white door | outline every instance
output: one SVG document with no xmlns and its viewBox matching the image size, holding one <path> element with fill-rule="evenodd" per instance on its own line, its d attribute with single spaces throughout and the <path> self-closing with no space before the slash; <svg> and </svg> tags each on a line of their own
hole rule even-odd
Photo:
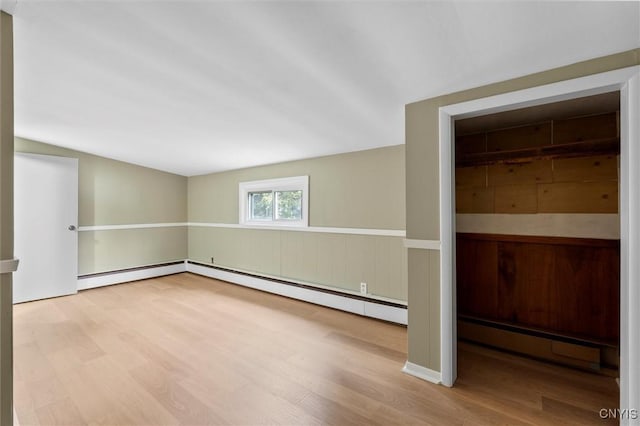
<svg viewBox="0 0 640 426">
<path fill-rule="evenodd" d="M 14 167 L 15 256 L 20 259 L 20 269 L 14 274 L 13 287 L 13 302 L 16 303 L 77 293 L 77 259 L 78 175 L 78 160 L 70 158 L 42 155 L 16 153 Z"/>
</svg>

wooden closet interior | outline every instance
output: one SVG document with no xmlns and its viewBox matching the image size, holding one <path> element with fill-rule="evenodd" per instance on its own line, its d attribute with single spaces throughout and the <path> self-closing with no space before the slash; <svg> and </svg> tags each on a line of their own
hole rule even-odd
<svg viewBox="0 0 640 426">
<path fill-rule="evenodd" d="M 618 185 L 620 144 L 619 117 L 619 91 L 598 95 L 460 120 L 456 121 L 455 155 L 456 249 L 456 291 L 459 338 L 571 366 L 615 376 L 619 365 L 620 245 Z"/>
</svg>

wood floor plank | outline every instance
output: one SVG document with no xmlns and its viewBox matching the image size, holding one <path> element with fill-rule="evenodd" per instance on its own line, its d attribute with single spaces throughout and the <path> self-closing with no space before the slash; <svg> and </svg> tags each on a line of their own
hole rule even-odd
<svg viewBox="0 0 640 426">
<path fill-rule="evenodd" d="M 132 369 L 130 373 L 134 380 L 138 383 L 151 395 L 182 424 L 220 424 L 224 423 L 224 418 L 213 411 L 207 405 L 184 388 L 170 375 L 167 375 L 162 368 L 149 364 Z"/>
<path fill-rule="evenodd" d="M 85 366 L 66 372 L 60 379 L 64 385 L 70 398 L 75 404 L 82 417 L 86 420 L 86 424 L 106 425 L 121 424 L 142 424 L 139 420 L 128 417 L 125 413 L 122 407 L 118 406 L 117 401 L 111 393 L 106 391 L 100 387 L 100 381 L 96 382 L 91 376 L 91 372 L 87 370 Z M 20 418 L 20 411 L 18 415 Z"/>
<path fill-rule="evenodd" d="M 68 398 L 62 400 L 53 402 L 36 410 L 38 420 L 41 425 L 54 425 L 75 426 L 85 424 L 85 421 L 78 410 L 74 402 Z"/>
<path fill-rule="evenodd" d="M 16 305 L 14 309 L 15 407 L 22 425 L 90 424 L 105 425 L 306 424 L 310 425 L 393 424 L 467 425 L 494 424 L 600 424 L 599 408 L 615 408 L 618 396 L 615 382 L 609 378 L 544 363 L 463 343 L 459 347 L 458 383 L 451 389 L 435 385 L 401 373 L 406 358 L 407 328 L 186 273 L 83 291 L 76 295 Z"/>
</svg>

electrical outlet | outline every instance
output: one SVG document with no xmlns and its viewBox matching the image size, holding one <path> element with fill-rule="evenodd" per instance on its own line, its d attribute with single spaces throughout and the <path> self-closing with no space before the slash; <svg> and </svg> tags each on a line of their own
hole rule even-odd
<svg viewBox="0 0 640 426">
<path fill-rule="evenodd" d="M 367 287 L 367 283 L 365 282 L 361 282 L 360 285 L 360 293 L 363 294 L 367 294 L 368 292 Z"/>
<path fill-rule="evenodd" d="M 214 264 L 214 257 L 211 257 L 211 259 L 210 263 L 213 264 Z"/>
</svg>

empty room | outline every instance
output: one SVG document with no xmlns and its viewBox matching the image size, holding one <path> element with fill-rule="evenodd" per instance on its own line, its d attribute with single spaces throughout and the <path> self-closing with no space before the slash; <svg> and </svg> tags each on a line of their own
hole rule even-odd
<svg viewBox="0 0 640 426">
<path fill-rule="evenodd" d="M 0 0 L 0 425 L 143 425 L 640 424 L 640 2 L 328 1 L 84 1 Z"/>
</svg>

